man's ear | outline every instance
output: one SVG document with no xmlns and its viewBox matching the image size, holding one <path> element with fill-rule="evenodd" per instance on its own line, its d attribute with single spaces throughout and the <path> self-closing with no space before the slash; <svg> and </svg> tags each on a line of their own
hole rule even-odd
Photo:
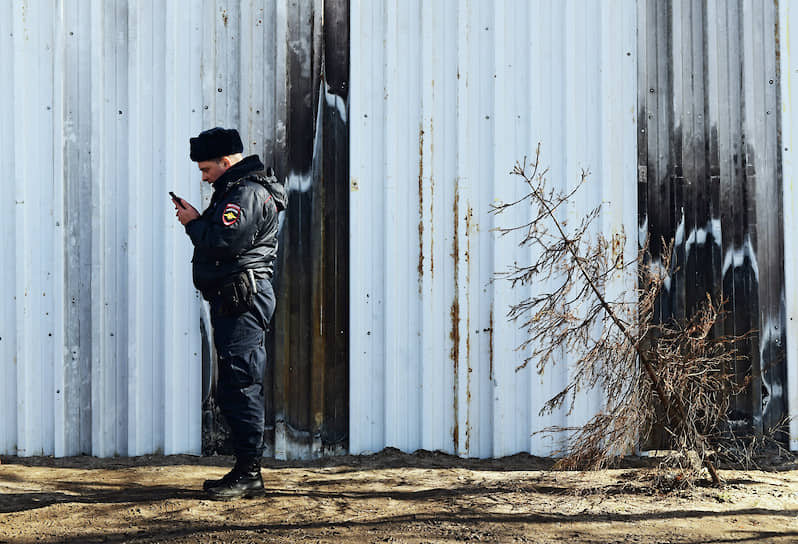
<svg viewBox="0 0 798 544">
<path fill-rule="evenodd" d="M 232 165 L 230 158 L 227 156 L 223 156 L 221 160 L 221 163 L 224 168 L 227 169 Z"/>
</svg>

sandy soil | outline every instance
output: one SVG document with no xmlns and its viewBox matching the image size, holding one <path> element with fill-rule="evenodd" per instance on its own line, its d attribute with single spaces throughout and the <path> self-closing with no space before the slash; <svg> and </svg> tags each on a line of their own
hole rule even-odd
<svg viewBox="0 0 798 544">
<path fill-rule="evenodd" d="M 306 462 L 266 461 L 263 473 L 267 493 L 261 498 L 222 503 L 205 499 L 201 490 L 203 479 L 221 477 L 233 461 L 226 457 L 154 456 L 126 459 L 66 458 L 3 458 L 0 467 L 0 543 L 168 542 L 173 543 L 330 542 L 385 542 L 668 543 L 798 542 L 798 470 L 793 466 L 771 471 L 722 471 L 728 485 L 721 489 L 698 487 L 688 491 L 660 492 L 651 486 L 650 468 L 627 468 L 588 473 L 549 471 L 550 461 L 523 455 L 492 461 L 465 460 L 423 451 L 410 456 L 391 449 L 369 457 L 343 457 Z"/>
</svg>

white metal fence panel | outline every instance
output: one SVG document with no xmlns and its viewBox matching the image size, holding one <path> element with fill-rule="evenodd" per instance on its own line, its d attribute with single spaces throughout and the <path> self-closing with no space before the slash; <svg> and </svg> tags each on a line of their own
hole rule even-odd
<svg viewBox="0 0 798 544">
<path fill-rule="evenodd" d="M 790 2 L 779 2 L 779 13 L 780 80 L 781 100 L 781 155 L 783 178 L 783 199 L 785 254 L 784 262 L 787 353 L 787 395 L 790 420 L 790 449 L 798 450 L 798 344 L 795 340 L 798 336 L 798 256 L 793 235 L 798 227 L 798 147 L 798 65 L 798 43 L 790 38 L 790 30 L 798 27 L 798 7 Z"/>
<path fill-rule="evenodd" d="M 598 392 L 586 392 L 572 412 L 539 417 L 540 407 L 568 380 L 570 353 L 556 367 L 539 376 L 532 368 L 515 371 L 524 356 L 515 350 L 524 334 L 505 317 L 510 305 L 540 285 L 510 289 L 507 283 L 490 279 L 513 263 L 529 263 L 532 256 L 509 237 L 501 238 L 491 229 L 530 220 L 523 208 L 497 218 L 489 213 L 492 204 L 521 196 L 521 183 L 508 174 L 515 162 L 533 154 L 538 141 L 542 143 L 542 161 L 552 169 L 548 177 L 561 188 L 577 183 L 582 169 L 590 169 L 590 182 L 570 212 L 574 217 L 602 202 L 601 228 L 607 236 L 626 234 L 624 251 L 631 255 L 637 243 L 636 142 L 636 2 L 565 1 L 415 2 L 351 2 L 351 42 L 350 161 L 351 167 L 350 452 L 360 453 L 392 446 L 409 452 L 420 448 L 480 457 L 500 456 L 522 451 L 545 455 L 560 446 L 532 433 L 550 425 L 569 425 L 583 421 L 602 406 Z"/>
<path fill-rule="evenodd" d="M 275 37 L 280 20 L 275 2 L 253 0 L 245 2 L 216 0 L 119 2 L 89 1 L 7 2 L 0 6 L 0 43 L 7 80 L 0 90 L 0 140 L 8 167 L 0 201 L 3 263 L 0 297 L 0 453 L 25 455 L 86 453 L 100 456 L 200 451 L 201 417 L 200 301 L 190 282 L 191 245 L 173 214 L 167 191 L 172 190 L 199 206 L 210 196 L 188 154 L 188 138 L 213 125 L 239 126 L 247 152 L 263 154 L 273 143 L 275 98 Z"/>
</svg>

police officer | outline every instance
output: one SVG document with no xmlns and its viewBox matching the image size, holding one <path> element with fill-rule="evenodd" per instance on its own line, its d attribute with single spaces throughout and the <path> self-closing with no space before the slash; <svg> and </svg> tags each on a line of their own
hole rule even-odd
<svg viewBox="0 0 798 544">
<path fill-rule="evenodd" d="M 217 127 L 202 132 L 190 141 L 190 158 L 197 163 L 203 180 L 213 185 L 214 191 L 208 208 L 201 214 L 185 200 L 174 198 L 177 217 L 194 245 L 193 264 L 194 285 L 210 303 L 214 342 L 217 351 L 219 371 L 216 393 L 217 402 L 230 427 L 236 463 L 232 470 L 219 480 L 207 480 L 203 486 L 210 498 L 224 500 L 256 495 L 264 491 L 259 465 L 263 449 L 264 405 L 263 377 L 266 365 L 265 333 L 274 311 L 275 298 L 271 283 L 277 247 L 278 212 L 286 208 L 286 194 L 284 188 L 264 166 L 257 155 L 242 156 L 243 146 L 237 130 Z"/>
</svg>

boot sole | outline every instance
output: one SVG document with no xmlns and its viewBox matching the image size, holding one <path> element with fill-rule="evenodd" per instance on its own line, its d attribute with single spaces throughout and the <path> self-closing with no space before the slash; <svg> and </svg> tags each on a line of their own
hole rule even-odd
<svg viewBox="0 0 798 544">
<path fill-rule="evenodd" d="M 265 495 L 265 490 L 261 489 L 251 490 L 245 492 L 241 494 L 233 495 L 221 495 L 215 494 L 211 491 L 206 492 L 209 499 L 216 501 L 230 501 L 238 499 L 242 499 L 255 498 L 261 497 Z"/>
</svg>

